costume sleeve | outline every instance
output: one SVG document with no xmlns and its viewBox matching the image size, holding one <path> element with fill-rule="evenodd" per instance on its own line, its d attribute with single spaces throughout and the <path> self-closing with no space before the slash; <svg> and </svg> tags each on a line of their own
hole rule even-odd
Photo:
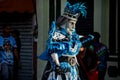
<svg viewBox="0 0 120 80">
<path fill-rule="evenodd" d="M 90 34 L 89 35 L 84 37 L 80 38 L 80 40 L 82 44 L 82 46 L 86 47 L 92 44 L 91 43 L 91 42 L 94 38 L 94 36 Z"/>
</svg>

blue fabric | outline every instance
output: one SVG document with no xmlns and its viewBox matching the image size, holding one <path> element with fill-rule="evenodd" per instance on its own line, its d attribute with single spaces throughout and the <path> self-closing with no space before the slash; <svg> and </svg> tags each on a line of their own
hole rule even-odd
<svg viewBox="0 0 120 80">
<path fill-rule="evenodd" d="M 0 46 L 3 50 L 0 51 L 1 63 L 0 61 L 1 65 L 2 63 L 13 64 L 14 61 L 13 48 L 17 48 L 16 42 L 14 38 L 15 37 L 10 36 L 8 37 L 4 37 L 0 36 Z M 7 49 L 4 47 L 9 46 L 9 50 L 7 47 Z"/>
<path fill-rule="evenodd" d="M 87 7 L 83 5 L 86 3 L 80 3 L 80 2 L 72 5 L 68 2 L 66 2 L 66 5 L 64 11 L 65 13 L 70 14 L 76 15 L 77 14 L 82 14 L 82 16 L 86 17 L 87 13 L 86 8 Z"/>
<path fill-rule="evenodd" d="M 57 65 L 56 65 L 51 56 L 52 53 L 56 53 L 58 56 L 58 58 L 63 57 L 63 55 L 65 56 L 72 57 L 70 56 L 75 57 L 79 52 L 80 48 L 82 45 L 79 39 L 79 35 L 75 33 L 77 32 L 73 31 L 72 35 L 68 34 L 66 30 L 64 29 L 58 29 L 54 28 L 56 27 L 54 22 L 53 21 L 52 26 L 49 32 L 49 36 L 47 41 L 47 45 L 45 51 L 41 53 L 42 54 L 37 57 L 40 59 L 50 61 L 51 65 L 53 71 L 50 72 L 50 74 L 53 74 L 54 70 L 55 72 L 55 76 L 51 78 L 53 79 L 51 80 L 56 80 L 56 77 L 54 77 L 59 75 L 57 75 L 59 72 L 57 74 L 56 69 Z M 60 67 L 64 74 L 64 76 L 66 72 L 67 74 L 67 72 L 71 74 L 72 75 L 65 75 L 68 76 L 70 78 L 72 78 L 72 80 L 76 80 L 74 79 L 79 77 L 77 69 L 76 64 L 74 66 L 70 65 L 70 63 L 68 61 L 64 62 L 64 60 L 60 62 Z M 59 33 L 59 34 L 64 36 L 63 38 L 62 36 L 62 40 L 59 36 L 56 40 L 56 38 L 53 38 L 55 34 L 54 34 L 55 32 Z M 61 79 L 64 80 L 66 79 Z M 57 34 L 56 36 L 58 36 Z M 50 79 L 50 76 L 49 77 Z"/>
<path fill-rule="evenodd" d="M 45 51 L 41 53 L 42 54 L 37 57 L 40 59 L 45 60 L 49 60 L 50 59 L 50 55 L 46 49 Z"/>
<path fill-rule="evenodd" d="M 46 50 L 45 51 L 41 53 L 42 54 L 38 56 L 39 59 L 46 60 L 50 60 L 49 57 L 50 59 L 50 54 L 53 53 L 58 53 L 59 57 L 62 55 L 69 55 L 76 56 L 78 54 L 79 50 L 82 45 L 79 39 L 79 36 L 75 33 L 73 33 L 72 38 L 68 37 L 70 36 L 66 34 L 68 33 L 62 31 L 66 31 L 64 30 L 60 31 L 62 30 L 58 30 L 56 31 L 63 34 L 64 32 L 65 36 L 66 36 L 71 39 L 68 41 L 61 41 L 57 42 L 52 40 L 52 37 L 54 36 L 51 36 L 48 38 Z M 73 48 L 77 43 L 78 47 L 77 46 L 76 51 L 72 52 L 74 51 L 71 51 L 71 48 Z"/>
</svg>

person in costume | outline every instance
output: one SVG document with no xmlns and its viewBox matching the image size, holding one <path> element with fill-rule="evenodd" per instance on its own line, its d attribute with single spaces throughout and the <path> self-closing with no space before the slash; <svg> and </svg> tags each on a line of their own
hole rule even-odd
<svg viewBox="0 0 120 80">
<path fill-rule="evenodd" d="M 81 48 L 82 44 L 80 41 L 80 37 L 79 36 L 76 32 L 75 27 L 75 25 L 79 16 L 82 15 L 82 16 L 86 16 L 87 12 L 86 11 L 86 6 L 85 8 L 84 3 L 77 3 L 72 5 L 68 2 L 66 2 L 66 5 L 64 9 L 64 13 L 60 16 L 56 22 L 53 21 L 51 25 L 51 27 L 49 31 L 49 37 L 48 37 L 46 50 L 39 56 L 40 59 L 49 61 L 51 66 L 49 70 L 45 71 L 43 75 L 47 77 L 43 80 L 81 80 L 81 78 L 79 76 L 78 67 L 77 69 L 78 64 L 77 61 L 76 56 L 79 52 L 80 48 Z"/>
</svg>

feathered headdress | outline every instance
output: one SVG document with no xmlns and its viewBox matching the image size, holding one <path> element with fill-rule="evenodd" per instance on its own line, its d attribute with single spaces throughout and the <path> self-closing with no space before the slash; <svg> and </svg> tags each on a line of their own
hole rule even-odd
<svg viewBox="0 0 120 80">
<path fill-rule="evenodd" d="M 68 2 L 66 2 L 66 6 L 65 6 L 63 15 L 61 15 L 70 19 L 76 19 L 81 15 L 85 17 L 86 17 L 87 13 L 86 8 L 87 7 L 83 5 L 85 4 L 80 2 L 72 5 Z"/>
<path fill-rule="evenodd" d="M 65 23 L 67 20 L 68 19 L 70 19 L 77 20 L 80 15 L 83 15 L 81 16 L 86 17 L 87 14 L 86 7 L 84 4 L 86 3 L 82 3 L 80 2 L 72 5 L 68 2 L 66 2 L 66 6 L 65 6 L 63 14 L 58 18 L 56 23 L 60 25 L 61 24 Z"/>
</svg>

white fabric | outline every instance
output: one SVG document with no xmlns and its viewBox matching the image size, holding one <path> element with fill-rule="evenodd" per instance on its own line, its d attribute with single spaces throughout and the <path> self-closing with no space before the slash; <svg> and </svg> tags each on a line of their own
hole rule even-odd
<svg viewBox="0 0 120 80">
<path fill-rule="evenodd" d="M 56 53 L 52 53 L 51 56 L 54 61 L 56 64 L 56 65 L 60 66 L 60 63 L 58 58 L 58 54 Z"/>
<path fill-rule="evenodd" d="M 55 32 L 53 38 L 55 40 L 61 40 L 65 38 L 65 35 L 62 34 L 58 32 Z"/>
</svg>

